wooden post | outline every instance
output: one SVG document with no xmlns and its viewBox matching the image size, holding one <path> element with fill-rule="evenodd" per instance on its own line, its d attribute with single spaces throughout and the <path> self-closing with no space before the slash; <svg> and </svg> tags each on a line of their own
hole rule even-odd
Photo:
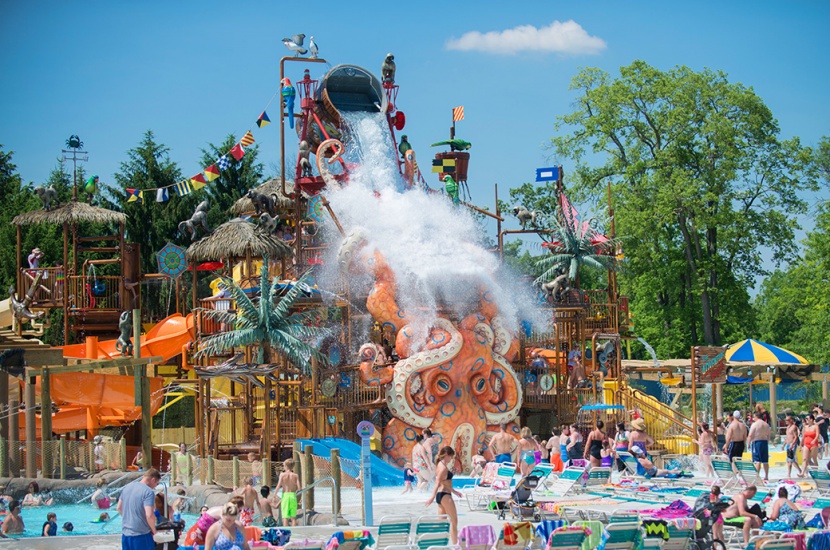
<svg viewBox="0 0 830 550">
<path fill-rule="evenodd" d="M 186 479 L 186 483 L 188 487 L 193 486 L 193 456 L 188 452 L 186 456 L 187 458 Z"/>
<path fill-rule="evenodd" d="M 272 388 L 272 382 L 270 377 L 266 376 L 265 379 L 263 415 L 262 455 L 264 457 L 270 459 L 271 455 L 271 446 L 272 442 L 271 435 L 272 431 L 271 420 L 272 417 L 270 408 L 271 402 L 270 396 Z"/>
<path fill-rule="evenodd" d="M 69 276 L 70 272 L 68 263 L 69 259 L 68 250 L 69 230 L 68 221 L 63 224 L 63 261 L 64 279 L 62 292 L 63 312 L 64 345 L 69 345 L 69 310 L 70 280 Z"/>
<path fill-rule="evenodd" d="M 144 470 L 149 470 L 152 466 L 152 422 L 149 378 L 146 375 L 146 367 L 139 367 L 144 371 L 142 374 L 142 384 L 141 425 L 142 461 Z M 149 365 L 147 367 L 151 368 L 153 366 Z"/>
<path fill-rule="evenodd" d="M 270 458 L 266 457 L 262 459 L 262 469 L 263 467 L 262 476 L 262 480 L 261 482 L 263 486 L 271 486 L 271 462 Z"/>
<path fill-rule="evenodd" d="M 777 389 L 775 381 L 777 368 L 773 367 L 769 383 L 770 415 L 771 428 L 772 428 L 773 441 L 777 440 L 779 435 L 777 411 Z"/>
<path fill-rule="evenodd" d="M 303 453 L 303 487 L 305 490 L 303 494 L 303 507 L 305 514 L 305 518 L 307 519 L 309 511 L 315 508 L 314 488 L 309 488 L 315 481 L 314 476 L 313 445 L 309 444 L 305 446 Z"/>
<path fill-rule="evenodd" d="M 215 460 L 213 456 L 208 456 L 207 458 L 208 470 L 206 484 L 215 484 Z"/>
<path fill-rule="evenodd" d="M 67 461 L 66 448 L 66 435 L 62 434 L 59 441 L 59 448 L 60 470 L 60 479 L 65 480 L 66 478 Z"/>
<path fill-rule="evenodd" d="M 196 265 L 191 265 L 192 273 L 192 291 L 191 289 L 192 296 L 192 300 L 191 302 L 192 306 L 193 311 L 198 307 L 197 286 L 197 272 Z"/>
<path fill-rule="evenodd" d="M 6 437 L 0 435 L 0 477 L 9 477 L 8 458 L 8 441 Z"/>
<path fill-rule="evenodd" d="M 171 484 L 175 484 L 177 481 L 179 476 L 178 467 L 178 461 L 177 459 L 178 451 L 174 451 L 171 455 Z"/>
<path fill-rule="evenodd" d="M 25 469 L 26 477 L 32 478 L 37 477 L 37 454 L 36 437 L 37 431 L 35 411 L 35 381 L 33 377 L 27 371 L 25 383 L 25 403 L 26 409 L 25 414 L 26 424 L 25 428 L 26 440 L 26 452 Z"/>
<path fill-rule="evenodd" d="M 198 442 L 198 453 L 201 459 L 206 458 L 205 445 L 204 417 L 203 402 L 204 382 L 201 378 L 197 378 L 197 392 L 195 401 L 196 403 L 196 426 Z"/>
<path fill-rule="evenodd" d="M 331 469 L 331 475 L 334 480 L 332 508 L 335 514 L 341 509 L 341 493 L 342 477 L 340 463 L 340 456 L 339 449 L 335 448 L 332 448 L 330 453 Z M 336 514 L 334 520 L 337 525 L 337 518 Z"/>
<path fill-rule="evenodd" d="M 50 377 L 48 369 L 44 367 L 41 370 L 41 427 L 42 457 L 42 477 L 53 477 L 53 449 L 51 446 L 52 436 L 52 403 L 51 396 Z"/>
<path fill-rule="evenodd" d="M 21 274 L 22 264 L 22 241 L 21 226 L 17 224 L 16 229 L 16 267 L 15 276 L 16 292 L 19 298 L 23 298 L 22 286 L 22 278 Z"/>
<path fill-rule="evenodd" d="M 19 449 L 19 404 L 17 400 L 10 400 L 10 410 L 12 411 L 9 418 L 9 430 L 10 434 L 9 443 L 9 463 L 10 477 L 19 476 L 19 470 L 20 466 L 19 459 L 20 454 Z"/>
<path fill-rule="evenodd" d="M 122 436 L 119 442 L 119 463 L 121 471 L 128 471 L 127 456 L 126 439 Z"/>
<path fill-rule="evenodd" d="M 7 477 L 9 474 L 9 454 L 8 443 L 10 438 L 9 427 L 10 410 L 9 407 L 9 377 L 6 372 L 0 371 L 0 439 L 2 443 L 3 450 L 2 459 L 0 459 L 0 477 Z"/>
<path fill-rule="evenodd" d="M 828 379 L 825 375 L 822 381 L 822 400 L 825 405 L 827 404 L 828 400 L 828 389 L 830 389 L 828 385 Z"/>
<path fill-rule="evenodd" d="M 302 460 L 301 444 L 296 441 L 293 444 L 292 458 L 293 458 L 295 463 L 295 467 L 294 471 L 297 475 L 301 483 L 304 478 L 302 474 L 303 470 L 304 470 Z"/>
<path fill-rule="evenodd" d="M 239 458 L 235 455 L 232 460 L 232 474 L 233 484 L 234 488 L 239 488 L 240 484 Z"/>
<path fill-rule="evenodd" d="M 717 390 L 717 398 L 716 403 L 717 409 L 717 420 L 719 421 L 724 417 L 723 408 L 723 385 L 719 383 L 720 384 L 716 384 Z"/>
</svg>

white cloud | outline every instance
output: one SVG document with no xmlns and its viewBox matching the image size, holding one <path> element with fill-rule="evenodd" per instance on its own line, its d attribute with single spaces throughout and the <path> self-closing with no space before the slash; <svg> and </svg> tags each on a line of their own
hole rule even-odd
<svg viewBox="0 0 830 550">
<path fill-rule="evenodd" d="M 555 21 L 548 26 L 539 28 L 530 25 L 524 25 L 502 31 L 493 31 L 485 33 L 474 31 L 466 33 L 459 38 L 449 40 L 445 46 L 450 50 L 477 51 L 508 55 L 524 52 L 551 52 L 567 54 L 598 54 L 606 48 L 606 43 L 602 39 L 588 34 L 579 24 L 572 20 L 563 22 Z"/>
</svg>

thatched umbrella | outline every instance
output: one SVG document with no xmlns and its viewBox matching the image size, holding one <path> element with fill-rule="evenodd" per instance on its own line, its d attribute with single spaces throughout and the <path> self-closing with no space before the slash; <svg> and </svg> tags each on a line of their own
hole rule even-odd
<svg viewBox="0 0 830 550">
<path fill-rule="evenodd" d="M 104 223 L 112 222 L 122 224 L 126 222 L 127 216 L 122 213 L 90 205 L 84 202 L 71 201 L 61 206 L 48 211 L 40 209 L 17 215 L 11 223 L 18 226 L 45 224 L 49 223 L 59 225 L 68 224 L 74 226 L 81 222 Z"/>
<path fill-rule="evenodd" d="M 281 185 L 281 180 L 278 178 L 274 178 L 263 183 L 255 188 L 254 190 L 265 195 L 276 195 L 277 207 L 281 210 L 288 210 L 294 205 L 293 201 L 282 194 Z M 247 196 L 243 196 L 229 209 L 232 214 L 239 215 L 250 212 L 255 210 L 253 203 Z M 293 193 L 294 189 L 294 185 L 292 181 L 286 180 L 286 192 Z"/>
<path fill-rule="evenodd" d="M 258 225 L 246 220 L 236 218 L 221 225 L 211 234 L 190 245 L 186 251 L 186 258 L 189 263 L 211 261 L 236 258 L 257 258 L 268 257 L 272 259 L 278 259 L 290 257 L 292 253 L 290 245 L 262 230 Z"/>
</svg>

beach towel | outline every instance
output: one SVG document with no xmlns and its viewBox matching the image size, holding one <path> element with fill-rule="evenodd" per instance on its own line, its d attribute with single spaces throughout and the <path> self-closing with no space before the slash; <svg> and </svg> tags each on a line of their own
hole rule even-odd
<svg viewBox="0 0 830 550">
<path fill-rule="evenodd" d="M 505 546 L 515 546 L 524 541 L 530 542 L 533 537 L 533 530 L 531 522 L 519 522 L 517 523 L 505 523 L 503 529 L 502 534 Z"/>
<path fill-rule="evenodd" d="M 563 520 L 543 520 L 537 525 L 536 530 L 536 535 L 541 538 L 545 541 L 548 541 L 553 531 L 559 528 L 563 527 L 567 525 L 567 521 Z"/>
<path fill-rule="evenodd" d="M 497 542 L 495 532 L 492 526 L 488 525 L 470 525 L 461 529 L 458 536 L 461 547 L 466 548 L 473 546 L 481 547 L 482 546 L 491 547 Z"/>
</svg>

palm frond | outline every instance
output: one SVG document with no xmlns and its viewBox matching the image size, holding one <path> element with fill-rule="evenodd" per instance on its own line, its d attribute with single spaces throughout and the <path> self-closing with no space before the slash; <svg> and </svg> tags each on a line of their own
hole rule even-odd
<svg viewBox="0 0 830 550">
<path fill-rule="evenodd" d="M 205 308 L 196 308 L 192 311 L 201 312 L 206 317 L 213 320 L 217 320 L 223 323 L 233 323 L 238 319 L 238 315 L 235 311 L 227 310 L 217 310 Z"/>
<path fill-rule="evenodd" d="M 276 308 L 275 313 L 278 317 L 287 318 L 290 314 L 290 310 L 294 303 L 300 296 L 303 291 L 301 287 L 306 286 L 305 281 L 308 275 L 304 274 L 295 282 L 284 296 L 280 300 Z"/>
<path fill-rule="evenodd" d="M 246 317 L 254 318 L 257 316 L 258 310 L 250 298 L 234 279 L 226 277 L 221 277 L 222 282 L 231 293 L 233 299 L 236 303 L 236 308 L 241 316 Z"/>
<path fill-rule="evenodd" d="M 238 329 L 218 334 L 202 339 L 199 351 L 195 354 L 198 357 L 213 355 L 235 348 L 255 344 L 263 340 L 264 334 L 262 331 L 256 328 L 248 328 L 244 329 Z"/>
</svg>

